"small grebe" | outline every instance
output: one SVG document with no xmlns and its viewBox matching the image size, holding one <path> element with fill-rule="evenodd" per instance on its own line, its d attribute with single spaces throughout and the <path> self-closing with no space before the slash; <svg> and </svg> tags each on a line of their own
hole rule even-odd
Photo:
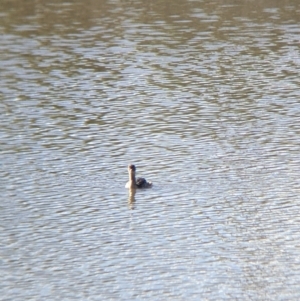
<svg viewBox="0 0 300 301">
<path fill-rule="evenodd" d="M 142 188 L 148 188 L 152 187 L 152 182 L 148 182 L 145 178 L 140 178 L 140 177 L 136 179 L 135 174 L 136 169 L 135 165 L 130 164 L 128 167 L 129 180 L 126 184 L 125 188 L 131 189 Z"/>
</svg>

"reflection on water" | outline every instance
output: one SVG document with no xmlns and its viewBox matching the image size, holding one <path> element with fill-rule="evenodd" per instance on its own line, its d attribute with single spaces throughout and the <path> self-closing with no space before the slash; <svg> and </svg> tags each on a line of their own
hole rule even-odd
<svg viewBox="0 0 300 301">
<path fill-rule="evenodd" d="M 2 178 L 0 222 L 2 293 L 7 300 L 47 299 L 134 300 L 233 300 L 299 300 L 299 263 L 299 130 L 299 8 L 298 1 L 157 1 L 103 1 L 43 2 L 14 0 L 0 2 L 0 46 L 1 164 Z M 129 162 L 138 164 L 140 174 L 156 183 L 150 190 L 129 191 L 124 188 L 127 178 L 126 166 Z"/>
<path fill-rule="evenodd" d="M 136 193 L 136 189 L 128 189 L 128 205 L 130 209 L 134 209 L 134 206 L 136 201 L 135 197 Z"/>
</svg>

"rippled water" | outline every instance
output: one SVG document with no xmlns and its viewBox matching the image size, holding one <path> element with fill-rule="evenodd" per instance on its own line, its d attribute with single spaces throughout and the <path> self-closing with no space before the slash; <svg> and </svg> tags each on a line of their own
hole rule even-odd
<svg viewBox="0 0 300 301">
<path fill-rule="evenodd" d="M 16 1 L 0 1 L 0 99 L 1 175 L 0 246 L 1 300 L 300 300 L 300 251 L 299 153 L 300 149 L 299 57 L 300 11 L 298 1 L 132 1 L 47 1 Z M 128 162 L 137 164 L 137 173 L 154 182 L 154 188 L 129 195 L 125 188 Z"/>
</svg>

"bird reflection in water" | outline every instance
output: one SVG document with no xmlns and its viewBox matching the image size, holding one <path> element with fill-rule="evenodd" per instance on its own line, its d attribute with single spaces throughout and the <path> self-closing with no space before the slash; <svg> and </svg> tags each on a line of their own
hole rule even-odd
<svg viewBox="0 0 300 301">
<path fill-rule="evenodd" d="M 135 208 L 134 206 L 136 201 L 135 197 L 136 191 L 136 189 L 132 188 L 134 189 L 129 189 L 128 192 L 129 190 L 128 199 L 128 205 L 129 209 L 133 210 Z"/>
</svg>

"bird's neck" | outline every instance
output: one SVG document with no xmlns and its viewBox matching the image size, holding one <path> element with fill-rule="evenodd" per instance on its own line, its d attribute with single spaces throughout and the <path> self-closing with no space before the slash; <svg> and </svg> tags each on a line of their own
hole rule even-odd
<svg viewBox="0 0 300 301">
<path fill-rule="evenodd" d="M 135 173 L 131 171 L 129 173 L 129 188 L 136 188 L 136 182 Z"/>
</svg>

